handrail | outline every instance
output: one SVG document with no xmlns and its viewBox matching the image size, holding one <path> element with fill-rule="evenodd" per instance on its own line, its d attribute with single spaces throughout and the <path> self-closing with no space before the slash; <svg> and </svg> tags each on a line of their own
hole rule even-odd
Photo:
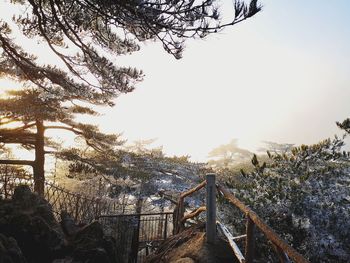
<svg viewBox="0 0 350 263">
<path fill-rule="evenodd" d="M 294 261 L 298 263 L 308 263 L 309 261 L 307 260 L 299 253 L 276 234 L 272 228 L 265 224 L 265 222 L 253 211 L 242 202 L 239 200 L 225 188 L 219 185 L 217 187 L 219 192 L 222 193 L 225 198 L 232 204 L 238 208 L 247 215 L 248 222 L 251 220 L 265 235 L 270 241 L 284 252 Z M 249 233 L 247 230 L 247 241 L 249 238 Z"/>
<path fill-rule="evenodd" d="M 289 245 L 270 227 L 250 208 L 247 206 L 221 185 L 216 185 L 218 192 L 226 198 L 231 204 L 235 206 L 246 215 L 247 219 L 246 232 L 245 236 L 246 244 L 245 258 L 240 254 L 238 246 L 235 246 L 234 238 L 230 237 L 234 252 L 240 262 L 245 262 L 249 263 L 253 262 L 254 255 L 255 239 L 254 233 L 255 231 L 255 226 L 271 241 L 282 263 L 290 262 L 289 258 L 297 263 L 308 263 L 309 261 L 305 259 L 302 255 Z M 191 189 L 181 194 L 178 200 L 176 208 L 174 212 L 174 233 L 177 234 L 183 230 L 185 221 L 190 218 L 197 215 L 201 212 L 206 210 L 205 207 L 201 207 L 189 214 L 185 216 L 184 198 L 190 195 L 206 186 L 206 181 L 203 182 Z M 223 225 L 221 225 L 222 230 Z"/>
<path fill-rule="evenodd" d="M 183 221 L 185 211 L 184 202 L 185 197 L 186 197 L 201 189 L 206 186 L 206 181 L 204 181 L 195 187 L 181 194 L 178 200 L 177 205 L 174 211 L 174 234 L 176 234 L 182 231 L 184 227 L 184 223 L 186 220 Z"/>
<path fill-rule="evenodd" d="M 180 199 L 183 199 L 188 196 L 199 190 L 205 186 L 206 185 L 206 181 L 204 181 L 195 187 L 185 192 L 180 195 Z"/>
<path fill-rule="evenodd" d="M 174 213 L 172 212 L 161 212 L 157 213 L 143 213 L 127 214 L 115 214 L 101 215 L 97 216 L 97 218 L 101 218 L 116 217 L 126 217 L 131 216 L 129 217 L 142 216 L 148 216 L 165 215 L 170 215 Z"/>
</svg>

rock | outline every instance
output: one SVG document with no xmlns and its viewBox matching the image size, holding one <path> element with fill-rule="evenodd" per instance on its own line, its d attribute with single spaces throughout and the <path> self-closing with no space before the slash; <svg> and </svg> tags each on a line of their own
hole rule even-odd
<svg viewBox="0 0 350 263">
<path fill-rule="evenodd" d="M 163 242 L 155 252 L 146 258 L 146 263 L 194 263 L 192 262 L 201 263 L 231 263 L 238 262 L 236 258 L 227 242 L 219 237 L 218 238 L 215 244 L 211 245 L 206 243 L 205 233 L 203 231 L 205 226 L 201 225 L 197 225 L 187 229 L 180 233 L 171 237 Z"/>
<path fill-rule="evenodd" d="M 62 251 L 64 244 L 64 236 L 58 223 L 53 216 L 52 209 L 49 203 L 35 194 L 31 192 L 28 186 L 18 186 L 15 190 L 12 200 L 4 200 L 0 201 L 0 233 L 14 238 L 28 262 L 52 262 L 53 259 L 59 256 Z"/>
<path fill-rule="evenodd" d="M 96 221 L 84 227 L 76 233 L 75 237 L 72 241 L 72 246 L 74 247 L 72 255 L 74 260 L 78 260 L 83 262 L 96 263 L 116 263 L 115 240 L 110 237 L 105 237 L 103 231 L 101 224 Z"/>
<path fill-rule="evenodd" d="M 192 259 L 188 257 L 184 258 L 181 258 L 174 261 L 169 262 L 171 263 L 194 263 L 196 262 Z"/>
<path fill-rule="evenodd" d="M 28 186 L 21 186 L 16 188 L 12 200 L 0 200 L 0 263 L 108 263 L 117 263 L 116 248 L 116 241 L 111 237 L 105 236 L 101 225 L 96 221 L 82 227 L 75 224 L 74 220 L 68 214 L 63 211 L 61 226 L 56 220 L 53 214 L 51 205 L 36 194 L 31 192 Z"/>
<path fill-rule="evenodd" d="M 0 262 L 3 263 L 25 263 L 27 262 L 20 249 L 17 244 L 16 240 L 15 239 L 11 237 L 7 237 L 4 235 L 0 233 Z"/>
<path fill-rule="evenodd" d="M 76 235 L 76 233 L 81 229 L 76 224 L 72 217 L 66 211 L 62 211 L 60 216 L 61 218 L 61 222 L 60 222 L 62 229 L 64 233 L 67 237 L 72 237 Z"/>
</svg>

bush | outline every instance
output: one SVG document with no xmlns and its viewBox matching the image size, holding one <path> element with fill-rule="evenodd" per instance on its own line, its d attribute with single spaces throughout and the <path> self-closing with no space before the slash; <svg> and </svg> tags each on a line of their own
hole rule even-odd
<svg viewBox="0 0 350 263">
<path fill-rule="evenodd" d="M 349 153 L 340 151 L 344 144 L 343 140 L 336 137 L 332 140 L 328 139 L 314 145 L 308 146 L 304 145 L 292 149 L 291 153 L 279 154 L 267 153 L 271 161 L 262 163 L 254 156 L 252 162 L 254 166 L 254 171 L 242 174 L 243 181 L 236 185 L 234 180 L 231 188 L 236 196 L 250 206 L 279 234 L 289 243 L 312 262 L 350 262 L 350 176 Z"/>
</svg>

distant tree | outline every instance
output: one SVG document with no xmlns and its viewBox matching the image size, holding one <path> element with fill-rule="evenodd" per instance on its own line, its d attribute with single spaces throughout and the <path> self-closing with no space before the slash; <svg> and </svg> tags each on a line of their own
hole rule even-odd
<svg viewBox="0 0 350 263">
<path fill-rule="evenodd" d="M 279 143 L 268 141 L 264 141 L 262 142 L 266 145 L 265 146 L 258 149 L 258 151 L 262 152 L 266 152 L 267 151 L 271 153 L 280 154 L 285 154 L 291 151 L 294 146 L 294 144 L 284 143 Z"/>
<path fill-rule="evenodd" d="M 12 94 L 12 98 L 1 100 L 2 127 L 13 122 L 21 122 L 21 127 L 2 129 L 1 138 L 6 143 L 21 143 L 24 147 L 35 148 L 36 155 L 34 169 L 37 191 L 43 193 L 45 144 L 44 136 L 45 130 L 58 127 L 53 123 L 60 122 L 67 126 L 60 127 L 86 139 L 86 143 L 98 150 L 106 150 L 114 143 L 116 138 L 103 136 L 95 126 L 78 123 L 71 119 L 75 113 L 95 114 L 89 107 L 75 106 L 77 100 L 98 105 L 114 105 L 114 99 L 122 93 L 131 92 L 138 81 L 142 80 L 143 73 L 133 68 L 116 66 L 112 55 L 122 55 L 138 51 L 140 42 L 156 39 L 162 42 L 165 50 L 177 58 L 181 57 L 185 40 L 189 38 L 204 37 L 209 34 L 215 33 L 228 26 L 234 25 L 251 17 L 261 10 L 257 0 L 252 0 L 247 4 L 238 0 L 234 1 L 233 19 L 227 23 L 221 23 L 216 1 L 208 0 L 195 1 L 189 0 L 170 1 L 164 0 L 132 1 L 62 0 L 13 0 L 9 2 L 24 11 L 19 15 L 13 15 L 13 21 L 19 28 L 22 36 L 31 38 L 48 46 L 51 51 L 47 56 L 53 55 L 58 58 L 57 65 L 39 64 L 38 58 L 25 47 L 20 45 L 21 39 L 14 37 L 13 30 L 14 25 L 0 17 L 0 77 L 8 77 L 26 86 L 34 87 L 32 91 L 26 90 Z M 63 102 L 72 103 L 71 107 L 66 108 Z M 20 163 L 33 165 L 31 161 L 25 162 Z M 54 124 L 46 126 L 46 122 Z"/>
<path fill-rule="evenodd" d="M 251 159 L 253 155 L 253 153 L 248 150 L 238 147 L 238 141 L 237 139 L 233 139 L 227 144 L 221 145 L 215 148 L 210 152 L 209 151 L 208 157 L 213 158 L 215 158 L 209 161 L 210 164 L 221 168 L 228 168 L 234 164 Z"/>
<path fill-rule="evenodd" d="M 44 175 L 45 155 L 48 151 L 46 147 L 51 146 L 55 147 L 54 142 L 45 136 L 45 131 L 55 129 L 63 130 L 71 132 L 77 137 L 82 138 L 87 146 L 98 152 L 104 153 L 113 152 L 115 147 L 123 143 L 119 139 L 119 135 L 107 135 L 100 132 L 97 126 L 82 123 L 75 121 L 75 117 L 79 114 L 95 115 L 98 113 L 87 107 L 79 105 L 74 102 L 74 97 L 70 100 L 63 100 L 60 96 L 56 97 L 51 94 L 33 89 L 28 89 L 24 90 L 14 91 L 9 92 L 7 98 L 0 99 L 0 143 L 5 144 L 19 144 L 28 149 L 33 149 L 35 152 L 35 161 L 19 160 L 0 160 L 0 163 L 7 164 L 13 164 L 32 165 L 34 176 L 34 188 L 38 193 L 43 194 L 45 177 Z"/>
<path fill-rule="evenodd" d="M 6 144 L 0 143 L 0 158 L 12 158 L 13 155 L 11 149 L 7 148 L 5 145 Z"/>
<path fill-rule="evenodd" d="M 227 23 L 221 23 L 217 2 L 212 0 L 179 0 L 175 1 L 161 0 L 99 1 L 73 0 L 11 0 L 12 5 L 24 11 L 19 15 L 14 15 L 13 20 L 19 27 L 24 36 L 35 39 L 48 45 L 53 55 L 57 56 L 63 67 L 39 64 L 36 57 L 14 40 L 10 24 L 0 18 L 0 75 L 7 76 L 21 82 L 31 82 L 41 89 L 54 94 L 60 94 L 63 98 L 67 93 L 80 99 L 99 104 L 113 104 L 113 99 L 121 93 L 126 93 L 132 91 L 136 82 L 142 79 L 142 72 L 132 68 L 116 66 L 111 55 L 120 55 L 130 53 L 139 50 L 139 43 L 151 39 L 156 39 L 162 42 L 165 50 L 172 54 L 177 58 L 181 57 L 185 40 L 189 38 L 202 37 L 243 21 L 259 12 L 261 8 L 257 0 L 251 0 L 249 4 L 238 0 L 234 1 L 233 19 Z"/>
<path fill-rule="evenodd" d="M 163 148 L 163 146 L 155 147 L 157 148 L 152 148 L 151 145 L 158 139 L 152 138 L 154 139 L 137 140 L 132 143 L 132 144 L 125 147 L 127 151 L 130 151 L 135 153 L 139 155 L 149 155 L 153 157 L 164 157 Z"/>
</svg>

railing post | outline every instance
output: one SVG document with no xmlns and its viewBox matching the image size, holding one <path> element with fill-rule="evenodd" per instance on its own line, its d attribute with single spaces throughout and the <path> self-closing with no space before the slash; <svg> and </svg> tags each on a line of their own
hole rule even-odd
<svg viewBox="0 0 350 263">
<path fill-rule="evenodd" d="M 164 230 L 164 232 L 163 239 L 166 240 L 167 236 L 168 221 L 168 214 L 165 214 Z"/>
<path fill-rule="evenodd" d="M 207 243 L 209 243 L 214 244 L 216 239 L 216 191 L 215 178 L 215 174 L 207 174 L 206 177 L 206 230 L 206 239 Z"/>
<path fill-rule="evenodd" d="M 80 218 L 79 217 L 79 206 L 80 200 L 80 196 L 79 193 L 76 197 L 75 212 L 74 210 L 75 215 L 74 218 L 77 223 L 79 219 L 80 220 L 82 219 Z"/>
<path fill-rule="evenodd" d="M 255 225 L 254 223 L 251 219 L 248 212 L 247 216 L 246 233 L 246 245 L 245 258 L 247 263 L 253 263 L 255 246 Z"/>
<path fill-rule="evenodd" d="M 8 192 L 7 188 L 8 182 L 8 167 L 9 166 L 5 165 L 5 174 L 4 189 L 4 196 L 6 200 L 8 197 Z"/>
</svg>

